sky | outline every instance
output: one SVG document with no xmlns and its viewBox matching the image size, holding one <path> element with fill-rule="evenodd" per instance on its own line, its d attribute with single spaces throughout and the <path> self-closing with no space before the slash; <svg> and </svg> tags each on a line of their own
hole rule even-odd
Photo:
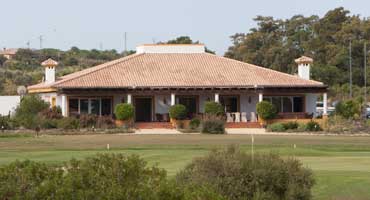
<svg viewBox="0 0 370 200">
<path fill-rule="evenodd" d="M 202 42 L 210 49 L 215 51 L 221 56 L 231 44 L 230 36 L 236 33 L 245 33 L 257 24 L 252 20 L 258 15 L 269 16 L 285 19 L 301 13 L 306 16 L 315 15 L 323 16 L 327 11 L 341 6 L 351 11 L 351 14 L 358 14 L 364 17 L 370 16 L 370 0 L 364 0 L 260 0 L 145 0 L 31 0 L 0 0 L 0 15 L 2 19 L 0 26 L 0 48 L 25 48 L 29 40 L 31 48 L 40 48 L 39 35 L 43 37 L 42 48 L 56 48 L 66 50 L 73 46 L 83 49 L 115 49 L 121 52 L 124 48 L 124 33 L 127 32 L 127 49 L 134 49 L 137 45 L 169 40 L 184 35 L 190 36 L 193 40 Z"/>
</svg>

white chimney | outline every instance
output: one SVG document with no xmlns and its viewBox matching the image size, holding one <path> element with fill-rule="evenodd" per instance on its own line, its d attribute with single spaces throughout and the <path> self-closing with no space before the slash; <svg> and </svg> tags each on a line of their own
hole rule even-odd
<svg viewBox="0 0 370 200">
<path fill-rule="evenodd" d="M 136 49 L 136 53 L 140 54 L 141 53 L 204 53 L 205 51 L 205 46 L 202 44 L 147 44 L 139 46 Z"/>
<path fill-rule="evenodd" d="M 45 67 L 45 83 L 51 83 L 55 82 L 55 68 L 58 64 L 57 62 L 49 58 L 49 59 L 41 63 L 41 65 Z"/>
<path fill-rule="evenodd" d="M 310 66 L 313 62 L 313 59 L 305 56 L 303 56 L 295 60 L 295 61 L 298 65 L 298 76 L 301 78 L 308 80 L 310 80 Z"/>
</svg>

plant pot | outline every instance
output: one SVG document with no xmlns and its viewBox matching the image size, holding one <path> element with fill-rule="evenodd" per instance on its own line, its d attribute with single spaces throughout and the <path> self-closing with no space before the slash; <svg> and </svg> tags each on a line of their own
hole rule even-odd
<svg viewBox="0 0 370 200">
<path fill-rule="evenodd" d="M 132 120 L 117 120 L 116 118 L 115 123 L 116 127 L 123 128 L 127 128 L 131 126 L 132 122 Z"/>
<path fill-rule="evenodd" d="M 174 128 L 179 129 L 188 129 L 189 127 L 190 121 L 192 120 L 180 120 L 172 119 L 171 117 L 170 122 Z"/>
</svg>

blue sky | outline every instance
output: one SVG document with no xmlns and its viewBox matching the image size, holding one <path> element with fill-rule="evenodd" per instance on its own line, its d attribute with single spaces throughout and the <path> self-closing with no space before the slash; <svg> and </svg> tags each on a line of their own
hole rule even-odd
<svg viewBox="0 0 370 200">
<path fill-rule="evenodd" d="M 44 40 L 43 47 L 50 48 L 68 49 L 72 46 L 87 49 L 97 48 L 123 50 L 124 45 L 123 32 L 127 32 L 127 45 L 129 49 L 133 49 L 140 44 L 164 41 L 183 35 L 189 35 L 194 40 L 198 40 L 204 43 L 218 54 L 223 54 L 231 44 L 229 36 L 239 32 L 246 32 L 255 25 L 253 18 L 258 15 L 271 16 L 278 18 L 289 18 L 294 15 L 301 14 L 308 16 L 313 14 L 321 16 L 331 9 L 342 6 L 351 11 L 352 14 L 359 14 L 364 17 L 370 16 L 370 1 L 366 0 L 308 0 L 304 1 L 292 0 L 183 0 L 100 0 L 31 0 L 0 0 L 0 13 L 2 20 L 0 24 L 0 47 L 27 47 L 26 42 L 30 41 L 31 48 L 39 48 L 39 35 L 43 35 Z"/>
</svg>

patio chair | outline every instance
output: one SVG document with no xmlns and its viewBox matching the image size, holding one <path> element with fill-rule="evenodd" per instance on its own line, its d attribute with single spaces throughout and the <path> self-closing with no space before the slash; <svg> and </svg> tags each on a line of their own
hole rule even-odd
<svg viewBox="0 0 370 200">
<path fill-rule="evenodd" d="M 236 112 L 235 115 L 235 122 L 240 122 L 240 112 Z"/>
<path fill-rule="evenodd" d="M 229 122 L 233 122 L 233 117 L 232 119 L 231 113 L 226 113 L 227 120 L 225 121 Z"/>
<path fill-rule="evenodd" d="M 257 122 L 257 117 L 255 112 L 251 112 L 251 122 Z"/>
<path fill-rule="evenodd" d="M 241 121 L 243 122 L 247 122 L 248 121 L 247 118 L 247 113 L 246 112 L 242 112 L 241 115 Z"/>
</svg>

